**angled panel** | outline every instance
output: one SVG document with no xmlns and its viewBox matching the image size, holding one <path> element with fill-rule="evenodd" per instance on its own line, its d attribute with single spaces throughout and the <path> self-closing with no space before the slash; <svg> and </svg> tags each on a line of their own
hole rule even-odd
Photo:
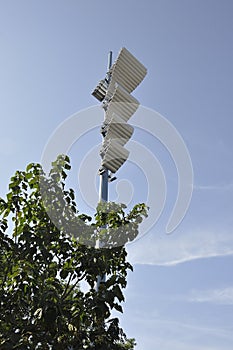
<svg viewBox="0 0 233 350">
<path fill-rule="evenodd" d="M 133 133 L 134 129 L 132 126 L 124 122 L 123 119 L 116 115 L 113 115 L 113 116 L 108 124 L 105 124 L 103 128 L 102 129 L 102 133 L 104 137 L 105 142 L 106 142 L 110 139 L 115 139 L 119 144 L 123 146 L 131 137 Z"/>
<path fill-rule="evenodd" d="M 116 82 L 122 86 L 130 93 L 139 85 L 147 74 L 147 70 L 144 65 L 137 60 L 126 48 L 122 48 L 116 60 L 110 70 L 111 78 L 109 89 L 110 90 L 113 88 L 110 86 Z"/>
<path fill-rule="evenodd" d="M 101 151 L 101 154 L 103 158 L 102 161 L 102 166 L 108 169 L 112 172 L 115 173 L 124 163 L 127 159 L 129 155 L 129 151 L 120 145 L 117 141 L 113 140 L 109 140 L 109 142 L 106 142 Z"/>
<path fill-rule="evenodd" d="M 114 88 L 113 94 L 108 102 L 107 101 L 104 103 L 104 107 L 106 111 L 105 118 L 106 122 L 109 122 L 111 119 L 113 114 L 115 114 L 119 116 L 126 122 L 128 121 L 130 117 L 134 114 L 139 106 L 139 104 L 138 100 L 131 95 L 119 85 L 116 85 L 115 90 Z"/>
<path fill-rule="evenodd" d="M 99 101 L 103 101 L 105 97 L 111 97 L 115 88 L 116 83 L 120 84 L 128 93 L 131 93 L 141 82 L 147 74 L 147 70 L 144 65 L 137 60 L 126 48 L 122 48 L 116 60 L 111 68 L 107 73 L 107 76 L 110 76 L 110 84 L 107 79 L 102 79 L 92 93 L 93 96 L 96 97 Z"/>
</svg>

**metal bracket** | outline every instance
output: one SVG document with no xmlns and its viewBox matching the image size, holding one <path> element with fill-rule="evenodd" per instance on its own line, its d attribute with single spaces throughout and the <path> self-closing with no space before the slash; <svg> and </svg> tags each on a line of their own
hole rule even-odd
<svg viewBox="0 0 233 350">
<path fill-rule="evenodd" d="M 112 182 L 116 180 L 118 178 L 115 176 L 112 177 L 112 175 L 109 175 L 108 178 L 108 182 Z"/>
</svg>

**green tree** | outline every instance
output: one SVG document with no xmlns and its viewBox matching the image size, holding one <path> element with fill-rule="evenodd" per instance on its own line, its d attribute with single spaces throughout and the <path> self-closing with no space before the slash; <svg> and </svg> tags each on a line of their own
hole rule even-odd
<svg viewBox="0 0 233 350">
<path fill-rule="evenodd" d="M 138 204 L 126 215 L 125 206 L 112 203 L 98 204 L 94 219 L 78 212 L 75 200 L 74 191 L 65 187 L 65 181 L 70 165 L 68 156 L 60 156 L 53 164 L 49 176 L 45 175 L 39 164 L 29 164 L 25 171 L 17 171 L 11 179 L 8 193 L 5 199 L 0 199 L 0 350 L 55 349 L 70 349 L 79 350 L 83 349 L 110 350 L 134 349 L 134 339 L 128 339 L 119 324 L 118 318 L 111 318 L 111 310 L 123 312 L 121 304 L 124 300 L 122 289 L 126 287 L 127 272 L 133 268 L 126 259 L 127 254 L 123 244 L 137 237 L 139 224 L 148 213 L 145 204 Z M 95 286 L 99 275 L 106 275 L 106 282 L 101 284 L 97 292 Z M 96 249 L 93 244 L 99 237 L 105 244 L 104 248 Z M 79 285 L 84 281 L 89 287 L 86 292 Z"/>
</svg>

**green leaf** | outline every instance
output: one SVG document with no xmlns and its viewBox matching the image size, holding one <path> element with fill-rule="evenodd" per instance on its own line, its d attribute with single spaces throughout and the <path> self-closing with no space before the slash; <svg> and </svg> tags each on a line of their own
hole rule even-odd
<svg viewBox="0 0 233 350">
<path fill-rule="evenodd" d="M 38 318 L 36 319 L 41 319 L 42 317 L 42 308 L 38 308 L 34 313 L 34 317 Z"/>
<path fill-rule="evenodd" d="M 69 270 L 65 269 L 64 269 L 60 271 L 60 276 L 62 279 L 66 279 L 69 273 Z"/>
<path fill-rule="evenodd" d="M 123 301 L 124 301 L 124 297 L 120 288 L 117 284 L 113 289 L 113 292 L 120 302 Z"/>
<path fill-rule="evenodd" d="M 114 307 L 115 309 L 120 312 L 123 313 L 123 311 L 122 306 L 116 303 L 115 302 Z"/>
<path fill-rule="evenodd" d="M 65 169 L 70 170 L 71 168 L 71 167 L 67 162 L 64 167 Z"/>
</svg>

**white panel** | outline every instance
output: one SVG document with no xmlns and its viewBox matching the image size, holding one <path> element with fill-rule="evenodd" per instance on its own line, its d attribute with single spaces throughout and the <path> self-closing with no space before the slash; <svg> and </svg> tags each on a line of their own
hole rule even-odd
<svg viewBox="0 0 233 350">
<path fill-rule="evenodd" d="M 123 119 L 116 115 L 113 115 L 113 116 L 109 123 L 105 127 L 106 133 L 104 142 L 106 142 L 110 139 L 117 139 L 116 141 L 121 145 L 123 146 L 131 137 L 133 133 L 134 129 L 132 126 L 124 122 Z"/>
<path fill-rule="evenodd" d="M 129 155 L 129 151 L 120 145 L 117 141 L 113 140 L 108 141 L 110 142 L 106 142 L 105 147 L 105 153 L 102 161 L 102 165 L 114 173 L 122 166 L 127 159 Z"/>
<path fill-rule="evenodd" d="M 128 93 L 131 93 L 141 82 L 147 74 L 147 70 L 144 65 L 139 62 L 126 48 L 122 48 L 119 53 L 117 58 L 110 70 L 109 73 L 111 77 L 110 83 L 108 87 L 106 80 L 102 79 L 92 93 L 92 95 L 98 99 L 99 101 L 103 101 L 105 97 L 112 96 L 115 89 L 116 83 L 120 84 Z"/>
<path fill-rule="evenodd" d="M 104 106 L 106 110 L 105 120 L 108 122 L 111 120 L 113 114 L 115 114 L 119 116 L 126 122 L 128 121 L 130 117 L 134 114 L 139 106 L 139 103 L 137 99 L 132 96 L 125 90 L 121 87 L 122 86 L 117 85 L 114 90 L 113 94 L 107 103 L 105 102 Z"/>
<path fill-rule="evenodd" d="M 112 85 L 116 82 L 122 86 L 130 93 L 139 85 L 147 74 L 147 70 L 144 65 L 139 62 L 126 48 L 122 48 L 115 62 L 110 70 L 111 75 L 111 79 L 109 87 L 109 91 L 112 89 Z"/>
</svg>

